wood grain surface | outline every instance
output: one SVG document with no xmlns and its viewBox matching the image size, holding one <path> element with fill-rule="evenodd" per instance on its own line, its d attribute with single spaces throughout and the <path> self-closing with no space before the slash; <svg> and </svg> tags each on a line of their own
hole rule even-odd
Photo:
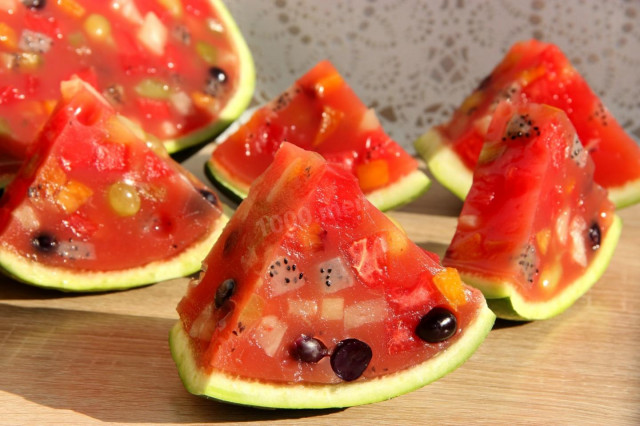
<svg viewBox="0 0 640 426">
<path fill-rule="evenodd" d="M 640 424 L 640 205 L 619 212 L 624 222 L 623 234 L 611 264 L 601 280 L 569 310 L 552 320 L 527 323 L 498 322 L 482 346 L 464 365 L 443 379 L 412 393 L 385 402 L 342 410 L 304 411 L 261 410 L 224 404 L 190 395 L 181 384 L 168 349 L 168 331 L 177 318 L 175 307 L 185 290 L 186 278 L 128 291 L 101 294 L 71 295 L 32 287 L 3 278 L 0 287 L 0 424 L 153 423 L 168 424 L 229 422 L 283 424 L 453 424 L 481 423 L 508 424 Z M 417 201 L 391 214 L 401 223 L 415 242 L 442 255 L 453 233 L 461 203 L 436 183 Z M 201 158 L 197 155 L 188 161 L 200 174 Z"/>
</svg>

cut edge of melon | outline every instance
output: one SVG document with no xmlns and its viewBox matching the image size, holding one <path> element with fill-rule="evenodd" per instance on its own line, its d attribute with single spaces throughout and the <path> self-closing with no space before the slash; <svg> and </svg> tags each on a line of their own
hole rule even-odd
<svg viewBox="0 0 640 426">
<path fill-rule="evenodd" d="M 487 299 L 488 305 L 499 318 L 514 320 L 541 320 L 550 318 L 563 312 L 590 289 L 600 278 L 607 268 L 617 245 L 622 230 L 622 220 L 615 214 L 614 219 L 604 239 L 600 249 L 590 265 L 582 275 L 551 300 L 535 302 L 526 301 L 522 295 L 516 291 L 512 284 L 507 282 L 497 283 L 488 280 L 475 274 L 459 271 L 464 282 L 481 290 Z"/>
<path fill-rule="evenodd" d="M 495 315 L 483 301 L 476 316 L 456 342 L 433 358 L 410 368 L 395 373 L 370 380 L 347 382 L 329 385 L 314 385 L 294 383 L 277 384 L 237 377 L 217 371 L 207 374 L 198 368 L 191 347 L 190 338 L 179 321 L 171 330 L 169 339 L 172 356 L 177 366 L 180 377 L 185 387 L 190 393 L 230 403 L 266 408 L 307 409 L 315 409 L 345 407 L 367 404 L 386 400 L 420 388 L 438 379 L 459 367 L 472 355 L 491 330 L 495 320 Z"/>
<path fill-rule="evenodd" d="M 91 271 L 57 267 L 52 267 L 28 260 L 11 249 L 5 246 L 0 246 L 0 268 L 8 275 L 21 282 L 40 287 L 58 290 L 66 292 L 97 292 L 129 289 L 185 276 L 197 272 L 202 267 L 202 262 L 217 240 L 228 220 L 227 216 L 223 214 L 214 224 L 211 232 L 205 237 L 196 242 L 176 256 L 165 260 L 154 261 L 143 266 L 123 270 L 107 271 Z"/>
<path fill-rule="evenodd" d="M 448 142 L 437 129 L 433 128 L 422 135 L 414 142 L 414 146 L 417 152 L 424 160 L 427 164 L 428 169 L 435 178 L 446 188 L 461 200 L 465 199 L 472 185 L 473 177 L 473 172 L 462 162 L 457 154 L 449 147 Z"/>
<path fill-rule="evenodd" d="M 365 194 L 365 196 L 374 206 L 383 211 L 390 210 L 414 201 L 429 189 L 431 182 L 427 175 L 420 170 L 416 169 L 407 175 L 396 181 L 384 187 Z M 214 161 L 210 160 L 206 162 L 206 167 L 208 174 L 215 186 L 227 195 L 239 201 L 247 197 L 249 189 L 249 187 L 244 185 L 234 183 L 228 172 Z"/>
<path fill-rule="evenodd" d="M 216 121 L 196 131 L 175 139 L 164 139 L 163 143 L 168 152 L 172 154 L 192 146 L 198 145 L 212 139 L 237 119 L 246 109 L 250 103 L 254 92 L 256 75 L 255 68 L 251 52 L 237 24 L 229 11 L 221 0 L 209 0 L 227 29 L 232 44 L 235 48 L 238 55 L 238 61 L 240 73 L 236 91 L 220 113 Z"/>
<path fill-rule="evenodd" d="M 249 186 L 234 181 L 226 169 L 220 166 L 214 161 L 210 158 L 206 163 L 206 167 L 207 175 L 215 186 L 222 192 L 235 201 L 240 202 L 248 196 Z M 215 150 L 215 145 L 212 150 Z"/>
</svg>

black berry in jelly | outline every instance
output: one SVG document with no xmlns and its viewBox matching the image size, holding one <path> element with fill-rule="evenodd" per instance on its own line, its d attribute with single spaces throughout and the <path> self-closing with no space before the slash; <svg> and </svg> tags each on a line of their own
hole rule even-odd
<svg viewBox="0 0 640 426">
<path fill-rule="evenodd" d="M 315 338 L 306 335 L 302 335 L 294 341 L 291 351 L 293 357 L 303 362 L 316 363 L 318 362 L 328 354 L 328 350 L 325 344 L 321 341 Z"/>
<path fill-rule="evenodd" d="M 204 91 L 208 94 L 214 97 L 219 96 L 226 85 L 228 81 L 228 77 L 224 70 L 218 67 L 211 67 L 208 72 L 208 76 L 205 87 Z"/>
<path fill-rule="evenodd" d="M 454 314 L 446 308 L 440 307 L 436 307 L 423 316 L 416 328 L 416 333 L 420 339 L 430 343 L 436 343 L 444 341 L 454 335 L 457 329 L 457 320 Z"/>
<path fill-rule="evenodd" d="M 588 231 L 588 235 L 592 250 L 596 250 L 600 247 L 601 241 L 601 231 L 600 226 L 595 221 L 591 226 Z"/>
<path fill-rule="evenodd" d="M 40 9 L 44 8 L 46 4 L 46 0 L 21 0 L 22 4 L 27 7 L 33 9 Z"/>
<path fill-rule="evenodd" d="M 48 233 L 43 232 L 36 235 L 32 240 L 32 246 L 41 252 L 46 253 L 50 253 L 55 251 L 58 243 L 55 237 Z"/>
<path fill-rule="evenodd" d="M 331 356 L 330 360 L 331 366 L 335 374 L 344 381 L 353 381 L 360 377 L 366 369 L 372 358 L 372 351 L 369 345 L 357 339 L 351 338 L 341 341 L 337 344 Z"/>
<path fill-rule="evenodd" d="M 215 298 L 215 304 L 216 308 L 220 308 L 233 294 L 235 290 L 236 284 L 235 280 L 231 279 L 227 279 L 220 284 L 216 291 Z"/>
<path fill-rule="evenodd" d="M 211 191 L 203 188 L 199 190 L 200 194 L 211 204 L 215 206 L 219 205 L 218 204 L 218 199 L 216 195 Z"/>
</svg>

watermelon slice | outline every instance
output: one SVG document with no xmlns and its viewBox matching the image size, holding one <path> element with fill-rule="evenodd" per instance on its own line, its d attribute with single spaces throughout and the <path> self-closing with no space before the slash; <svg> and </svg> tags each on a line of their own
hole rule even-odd
<svg viewBox="0 0 640 426">
<path fill-rule="evenodd" d="M 605 190 L 593 181 L 594 163 L 582 146 L 572 125 L 563 111 L 552 107 L 534 104 L 522 104 L 516 107 L 506 101 L 497 107 L 474 173 L 473 183 L 464 203 L 455 234 L 443 260 L 444 265 L 457 268 L 466 282 L 482 290 L 490 306 L 499 317 L 511 319 L 545 319 L 564 311 L 597 281 L 606 268 L 613 253 L 621 231 L 621 223 Z"/>
<path fill-rule="evenodd" d="M 442 268 L 436 256 L 419 248 L 364 197 L 354 177 L 343 168 L 326 162 L 320 155 L 284 143 L 266 172 L 253 183 L 247 199 L 242 202 L 204 263 L 204 273 L 192 283 L 178 307 L 181 320 L 171 330 L 170 347 L 183 382 L 190 392 L 234 403 L 265 407 L 298 408 L 342 407 L 379 401 L 416 389 L 448 373 L 469 357 L 491 329 L 494 319 L 480 292 L 462 284 L 456 270 Z"/>
<path fill-rule="evenodd" d="M 329 161 L 343 166 L 357 177 L 361 188 L 369 200 L 380 209 L 386 210 L 411 201 L 428 189 L 430 181 L 418 168 L 418 163 L 384 132 L 373 110 L 367 109 L 329 61 L 322 61 L 304 75 L 288 89 L 265 106 L 255 111 L 249 119 L 215 148 L 208 163 L 208 170 L 216 183 L 241 199 L 246 197 L 249 186 L 268 167 L 282 142 L 287 141 L 305 149 L 318 152 Z"/>
<path fill-rule="evenodd" d="M 34 154 L 7 188 L 0 202 L 0 268 L 19 280 L 35 285 L 69 291 L 100 291 L 127 288 L 185 275 L 199 270 L 202 261 L 213 245 L 226 220 L 217 196 L 188 174 L 168 156 L 162 145 L 149 146 L 131 131 L 122 117 L 90 86 L 77 78 L 62 84 L 62 100 L 51 116 L 35 146 Z"/>
<path fill-rule="evenodd" d="M 471 185 L 473 169 L 478 159 L 492 113 L 499 101 L 528 102 L 552 105 L 565 111 L 576 130 L 580 139 L 591 156 L 596 166 L 594 180 L 605 188 L 618 208 L 640 201 L 640 147 L 622 128 L 557 46 L 533 40 L 516 43 L 497 66 L 464 101 L 449 122 L 432 129 L 419 138 L 415 143 L 416 150 L 423 156 L 436 179 L 463 200 Z"/>
<path fill-rule="evenodd" d="M 163 141 L 169 152 L 174 152 L 210 139 L 238 117 L 248 104 L 253 94 L 255 75 L 251 54 L 236 24 L 221 0 L 125 0 L 103 1 L 72 0 L 68 1 L 10 1 L 0 8 L 0 145 L 0 164 L 4 157 L 23 160 L 54 107 L 59 96 L 59 84 L 75 74 L 93 85 L 119 112 L 140 125 L 144 131 Z"/>
</svg>

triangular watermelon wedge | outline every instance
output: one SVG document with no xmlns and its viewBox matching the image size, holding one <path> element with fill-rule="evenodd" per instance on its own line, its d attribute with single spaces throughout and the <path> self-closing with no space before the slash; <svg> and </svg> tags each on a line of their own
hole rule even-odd
<svg viewBox="0 0 640 426">
<path fill-rule="evenodd" d="M 134 134 L 126 122 L 91 86 L 76 78 L 62 84 L 62 99 L 49 119 L 36 143 L 30 159 L 7 188 L 0 202 L 0 267 L 11 276 L 30 284 L 67 291 L 101 291 L 128 288 L 186 275 L 199 270 L 202 261 L 213 245 L 226 220 L 217 196 L 184 170 L 169 157 L 161 144 L 149 144 Z"/>
<path fill-rule="evenodd" d="M 640 202 L 640 146 L 624 130 L 557 46 L 534 40 L 515 43 L 496 67 L 464 101 L 454 113 L 450 121 L 428 131 L 415 142 L 415 147 L 428 163 L 429 169 L 436 179 L 463 200 L 471 185 L 473 170 L 478 159 L 492 114 L 497 104 L 501 101 L 547 104 L 565 111 L 596 166 L 594 180 L 609 191 L 609 196 L 618 208 Z"/>
<path fill-rule="evenodd" d="M 443 260 L 444 265 L 457 268 L 466 282 L 482 290 L 490 306 L 500 318 L 533 320 L 549 318 L 560 313 L 570 306 L 596 282 L 605 270 L 614 251 L 621 231 L 621 223 L 605 190 L 593 181 L 594 165 L 591 158 L 583 148 L 570 121 L 562 110 L 543 105 L 522 104 L 517 107 L 505 102 L 497 107 L 475 170 L 473 183 L 464 203 L 455 234 Z"/>
<path fill-rule="evenodd" d="M 250 117 L 233 132 L 216 145 L 207 166 L 213 181 L 239 199 L 245 198 L 250 185 L 272 162 L 276 151 L 283 142 L 290 142 L 302 148 L 320 153 L 326 160 L 344 167 L 357 177 L 361 188 L 369 200 L 378 208 L 387 210 L 412 201 L 428 189 L 430 182 L 426 175 L 418 168 L 418 162 L 385 133 L 373 110 L 366 107 L 330 62 L 325 60 L 318 63 L 285 91 L 264 106 L 254 111 Z"/>
<path fill-rule="evenodd" d="M 255 85 L 255 68 L 251 53 L 234 19 L 222 0 L 156 1 L 105 1 L 37 2 L 3 2 L 0 59 L 2 78 L 0 82 L 0 165 L 14 159 L 26 161 L 33 143 L 59 99 L 59 84 L 75 74 L 93 85 L 120 113 L 136 123 L 148 134 L 162 141 L 169 152 L 173 153 L 211 140 L 238 117 L 251 101 Z M 18 170 L 2 168 L 0 172 L 11 174 Z M 7 181 L 0 176 L 0 186 Z"/>
<path fill-rule="evenodd" d="M 320 155 L 284 143 L 266 172 L 255 182 L 204 263 L 204 273 L 192 282 L 178 307 L 180 320 L 171 331 L 170 346 L 181 377 L 189 392 L 234 403 L 273 408 L 312 408 L 343 407 L 380 401 L 414 390 L 448 373 L 464 362 L 484 339 L 495 321 L 480 292 L 464 285 L 455 270 L 442 268 L 436 256 L 413 244 L 401 230 L 365 199 L 354 177 L 341 167 L 328 164 Z"/>
</svg>

